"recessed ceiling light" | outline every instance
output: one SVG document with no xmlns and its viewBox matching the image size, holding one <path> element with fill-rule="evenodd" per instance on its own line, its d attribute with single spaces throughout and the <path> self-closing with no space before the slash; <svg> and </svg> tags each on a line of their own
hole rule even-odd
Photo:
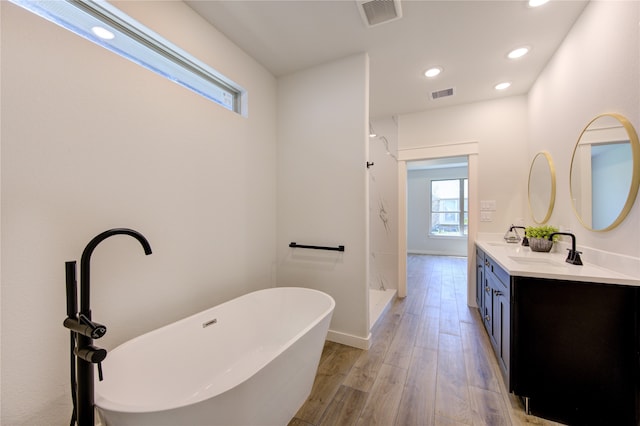
<svg viewBox="0 0 640 426">
<path fill-rule="evenodd" d="M 528 4 L 529 4 L 530 7 L 537 7 L 542 5 L 548 2 L 550 0 L 529 0 Z"/>
<path fill-rule="evenodd" d="M 440 74 L 443 70 L 441 67 L 433 67 L 429 69 L 424 73 L 426 77 L 432 78 Z"/>
<path fill-rule="evenodd" d="M 510 59 L 514 59 L 519 58 L 527 54 L 530 50 L 531 49 L 527 46 L 523 46 L 515 49 L 509 52 L 507 56 Z"/>
<path fill-rule="evenodd" d="M 511 85 L 511 83 L 509 82 L 503 82 L 494 86 L 495 89 L 498 90 L 504 90 L 510 87 Z"/>
<path fill-rule="evenodd" d="M 115 37 L 114 33 L 108 30 L 103 27 L 97 26 L 95 26 L 90 30 L 98 37 L 105 40 L 110 40 L 115 38 Z"/>
</svg>

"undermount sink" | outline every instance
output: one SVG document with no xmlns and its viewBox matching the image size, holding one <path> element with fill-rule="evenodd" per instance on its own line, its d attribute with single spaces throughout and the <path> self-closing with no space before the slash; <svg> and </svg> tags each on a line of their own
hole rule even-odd
<svg viewBox="0 0 640 426">
<path fill-rule="evenodd" d="M 553 268 L 560 268 L 564 269 L 566 265 L 553 260 L 540 257 L 533 258 L 533 257 L 512 256 L 508 256 L 510 260 L 511 260 L 524 266 L 546 268 L 550 267 Z"/>
</svg>

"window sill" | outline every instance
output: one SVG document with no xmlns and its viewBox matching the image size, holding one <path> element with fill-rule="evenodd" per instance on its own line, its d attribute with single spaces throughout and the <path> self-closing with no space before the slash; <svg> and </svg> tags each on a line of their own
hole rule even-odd
<svg viewBox="0 0 640 426">
<path fill-rule="evenodd" d="M 469 237 L 466 235 L 455 235 L 435 234 L 429 233 L 427 237 L 429 238 L 438 239 L 444 239 L 461 240 L 466 239 Z"/>
</svg>

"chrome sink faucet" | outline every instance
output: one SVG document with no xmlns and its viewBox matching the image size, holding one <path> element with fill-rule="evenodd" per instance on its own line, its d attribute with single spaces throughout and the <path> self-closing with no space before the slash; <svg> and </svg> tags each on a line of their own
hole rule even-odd
<svg viewBox="0 0 640 426">
<path fill-rule="evenodd" d="M 549 235 L 548 239 L 552 242 L 555 235 L 564 235 L 572 237 L 572 249 L 567 249 L 569 252 L 566 261 L 568 263 L 576 265 L 583 265 L 580 256 L 581 252 L 576 250 L 576 238 L 574 234 L 565 232 L 556 232 Z"/>
</svg>

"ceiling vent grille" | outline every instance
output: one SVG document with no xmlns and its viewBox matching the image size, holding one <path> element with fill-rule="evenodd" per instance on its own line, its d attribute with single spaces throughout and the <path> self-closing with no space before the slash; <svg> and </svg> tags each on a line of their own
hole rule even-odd
<svg viewBox="0 0 640 426">
<path fill-rule="evenodd" d="M 366 26 L 371 27 L 396 20 L 402 17 L 402 12 L 400 2 L 400 0 L 356 0 L 357 2 L 359 11 Z"/>
<path fill-rule="evenodd" d="M 449 89 L 445 89 L 437 91 L 431 92 L 430 97 L 433 101 L 434 100 L 445 97 L 453 96 L 454 94 L 454 88 L 447 88 Z"/>
</svg>

